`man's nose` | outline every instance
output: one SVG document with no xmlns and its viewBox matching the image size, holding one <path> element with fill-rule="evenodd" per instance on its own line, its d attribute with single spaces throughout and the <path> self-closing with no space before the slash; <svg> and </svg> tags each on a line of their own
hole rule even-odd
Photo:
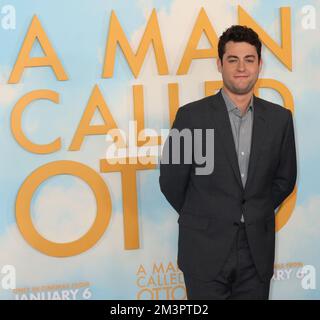
<svg viewBox="0 0 320 320">
<path fill-rule="evenodd" d="M 245 69 L 245 65 L 244 61 L 239 60 L 237 67 L 238 70 L 240 71 L 244 71 Z"/>
</svg>

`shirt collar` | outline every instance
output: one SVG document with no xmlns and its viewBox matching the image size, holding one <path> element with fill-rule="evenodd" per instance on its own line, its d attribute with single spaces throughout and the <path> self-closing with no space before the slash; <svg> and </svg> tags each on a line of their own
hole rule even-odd
<svg viewBox="0 0 320 320">
<path fill-rule="evenodd" d="M 221 92 L 225 102 L 228 112 L 231 112 L 236 109 L 240 111 L 237 107 L 232 101 L 227 94 L 223 88 L 221 88 Z M 254 110 L 253 103 L 253 97 L 252 95 L 247 111 L 249 110 L 253 111 Z"/>
</svg>

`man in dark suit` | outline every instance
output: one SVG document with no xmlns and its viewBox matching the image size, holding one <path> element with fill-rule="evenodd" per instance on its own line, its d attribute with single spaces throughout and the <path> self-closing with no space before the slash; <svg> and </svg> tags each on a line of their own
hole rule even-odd
<svg viewBox="0 0 320 320">
<path fill-rule="evenodd" d="M 160 164 L 159 188 L 179 215 L 178 264 L 184 275 L 188 299 L 268 299 L 270 282 L 273 272 L 275 245 L 275 210 L 293 190 L 296 181 L 297 167 L 293 121 L 291 111 L 280 106 L 257 97 L 252 93 L 262 65 L 261 54 L 261 42 L 256 32 L 246 27 L 237 25 L 229 28 L 220 37 L 218 46 L 219 58 L 216 62 L 223 79 L 223 88 L 216 94 L 188 104 L 179 108 L 170 133 L 165 143 Z M 177 143 L 172 137 L 173 128 L 177 132 L 189 130 L 194 143 L 195 137 L 195 129 L 214 129 L 214 141 L 208 141 L 208 136 L 202 133 L 202 140 L 196 144 Z M 195 150 L 214 145 L 214 169 L 209 173 L 200 175 L 197 170 L 204 167 L 195 160 Z M 178 152 L 180 163 L 172 161 Z M 186 161 L 187 155 L 192 154 L 191 161 Z"/>
</svg>

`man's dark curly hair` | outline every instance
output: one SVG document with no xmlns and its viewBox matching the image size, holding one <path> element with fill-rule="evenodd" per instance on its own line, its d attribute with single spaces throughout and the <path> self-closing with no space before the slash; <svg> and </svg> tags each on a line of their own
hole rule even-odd
<svg viewBox="0 0 320 320">
<path fill-rule="evenodd" d="M 225 47 L 226 43 L 230 41 L 237 42 L 246 42 L 256 47 L 259 62 L 261 58 L 261 42 L 257 33 L 252 29 L 248 27 L 240 25 L 233 25 L 224 31 L 222 35 L 220 36 L 218 46 L 218 51 L 219 57 L 222 63 L 223 54 L 225 53 Z"/>
</svg>

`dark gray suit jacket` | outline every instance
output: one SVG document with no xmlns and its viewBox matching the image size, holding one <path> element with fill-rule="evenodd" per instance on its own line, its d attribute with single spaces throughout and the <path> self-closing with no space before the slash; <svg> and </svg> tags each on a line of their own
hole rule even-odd
<svg viewBox="0 0 320 320">
<path fill-rule="evenodd" d="M 216 94 L 188 104 L 179 108 L 172 127 L 181 130 L 185 128 L 194 129 L 214 129 L 214 171 L 208 175 L 196 175 L 195 170 L 198 165 L 194 162 L 187 164 L 160 163 L 160 189 L 168 201 L 179 214 L 178 266 L 185 273 L 204 280 L 212 280 L 217 276 L 225 261 L 231 248 L 242 214 L 244 215 L 249 246 L 260 277 L 264 280 L 270 280 L 273 274 L 275 243 L 275 210 L 293 190 L 296 182 L 297 168 L 293 121 L 291 111 L 280 106 L 254 96 L 254 113 L 252 139 L 247 181 L 244 188 L 242 185 L 231 127 L 226 106 L 220 91 Z M 162 160 L 166 152 L 171 153 L 175 146 L 169 135 L 163 149 Z M 179 147 L 182 160 L 184 155 L 183 143 Z M 205 145 L 205 136 L 203 136 L 203 148 Z M 171 144 L 172 149 L 165 147 Z"/>
</svg>

